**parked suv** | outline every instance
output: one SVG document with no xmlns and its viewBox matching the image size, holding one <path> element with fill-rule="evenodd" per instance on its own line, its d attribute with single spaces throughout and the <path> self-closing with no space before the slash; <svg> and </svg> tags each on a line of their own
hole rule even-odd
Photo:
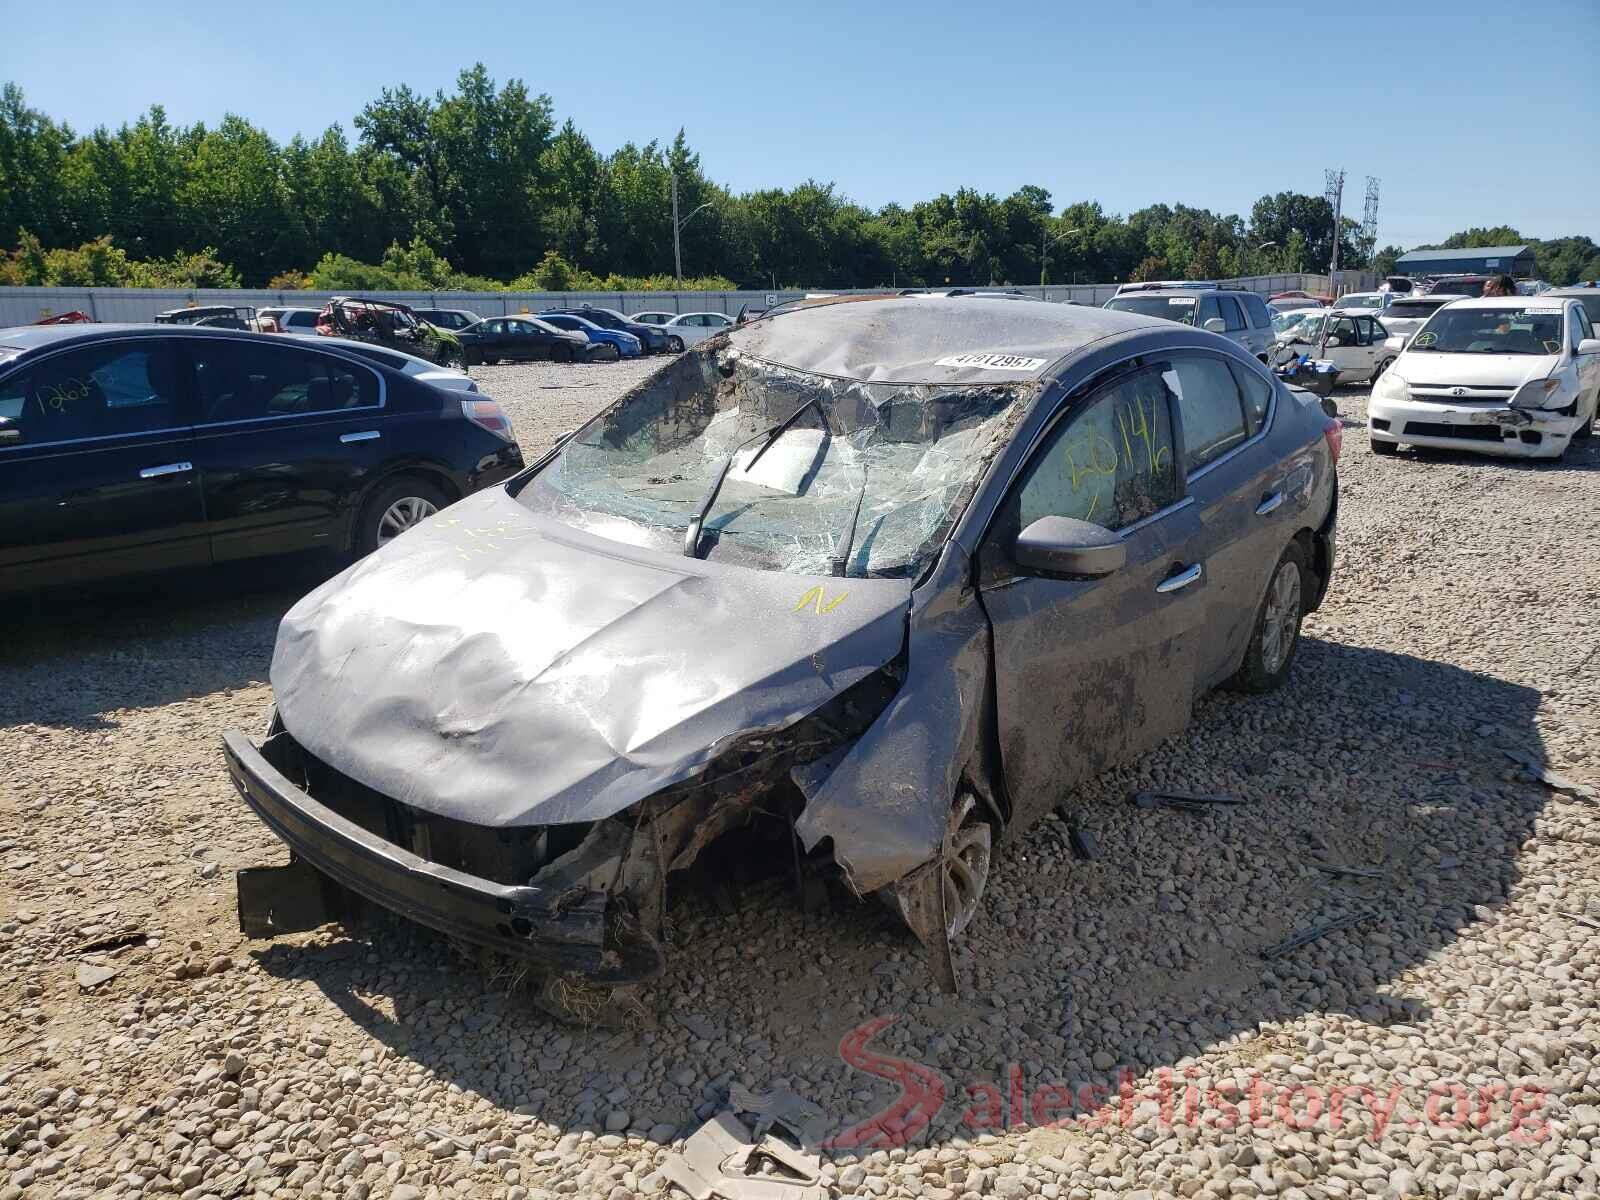
<svg viewBox="0 0 1600 1200">
<path fill-rule="evenodd" d="M 524 465 L 508 421 L 495 402 L 470 391 L 446 391 L 334 338 L 264 337 L 250 333 L 178 325 L 76 325 L 0 329 L 0 593 L 317 548 L 359 553 L 371 551 L 460 497 L 514 475 Z"/>
<path fill-rule="evenodd" d="M 1182 286 L 1161 283 L 1145 285 L 1127 285 L 1104 308 L 1172 320 L 1202 328 L 1229 338 L 1265 364 L 1274 340 L 1271 312 L 1259 295 L 1249 292 L 1217 289 L 1214 285 Z"/>
</svg>

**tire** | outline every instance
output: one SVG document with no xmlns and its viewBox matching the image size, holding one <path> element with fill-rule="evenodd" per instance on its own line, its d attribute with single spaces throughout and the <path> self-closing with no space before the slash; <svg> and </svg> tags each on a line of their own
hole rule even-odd
<svg viewBox="0 0 1600 1200">
<path fill-rule="evenodd" d="M 551 355 L 551 361 L 558 363 L 571 363 L 574 358 L 574 354 L 573 349 L 569 346 L 557 345 L 552 348 Z"/>
<path fill-rule="evenodd" d="M 685 349 L 684 344 L 681 338 L 676 336 L 670 336 L 668 340 L 667 352 L 675 354 L 682 353 Z"/>
<path fill-rule="evenodd" d="M 1382 375 L 1392 364 L 1394 360 L 1392 357 L 1381 361 L 1376 368 L 1368 381 L 1369 386 L 1377 381 Z"/>
<path fill-rule="evenodd" d="M 362 509 L 354 540 L 355 554 L 363 558 L 427 517 L 447 506 L 451 501 L 438 486 L 415 476 L 401 476 L 381 485 L 370 497 Z"/>
<path fill-rule="evenodd" d="M 1572 441 L 1588 440 L 1594 435 L 1594 414 L 1591 414 L 1590 418 L 1574 431 L 1571 438 Z"/>
<path fill-rule="evenodd" d="M 1397 443 L 1385 441 L 1379 441 L 1374 439 L 1369 442 L 1372 452 L 1380 456 L 1392 456 L 1397 454 L 1399 447 Z"/>
<path fill-rule="evenodd" d="M 1278 689 L 1287 678 L 1297 650 L 1306 597 L 1313 591 L 1303 549 L 1296 541 L 1286 548 L 1274 569 L 1257 615 L 1255 626 L 1240 669 L 1225 685 L 1233 690 L 1254 694 L 1263 694 Z"/>
<path fill-rule="evenodd" d="M 620 360 L 621 356 L 620 350 L 614 343 L 605 343 L 592 355 L 593 361 L 612 362 Z"/>
</svg>

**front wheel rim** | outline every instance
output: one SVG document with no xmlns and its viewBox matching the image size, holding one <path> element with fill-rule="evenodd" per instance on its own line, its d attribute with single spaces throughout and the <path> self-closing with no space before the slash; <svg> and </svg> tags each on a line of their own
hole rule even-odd
<svg viewBox="0 0 1600 1200">
<path fill-rule="evenodd" d="M 378 523 L 376 544 L 381 547 L 438 511 L 437 507 L 424 497 L 409 496 L 398 499 L 385 510 Z"/>
<path fill-rule="evenodd" d="M 950 820 L 951 831 L 943 863 L 941 885 L 943 889 L 948 938 L 953 939 L 959 936 L 977 915 L 986 886 L 992 858 L 991 831 L 987 821 L 971 819 L 977 802 L 970 793 L 959 798 Z"/>
<path fill-rule="evenodd" d="M 1301 585 L 1299 567 L 1291 560 L 1280 564 L 1269 588 L 1262 626 L 1262 661 L 1267 674 L 1276 674 L 1284 666 L 1298 629 L 1301 600 Z"/>
</svg>

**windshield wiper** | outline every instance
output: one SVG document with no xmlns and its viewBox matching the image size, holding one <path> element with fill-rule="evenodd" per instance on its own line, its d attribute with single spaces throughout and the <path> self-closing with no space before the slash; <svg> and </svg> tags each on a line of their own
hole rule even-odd
<svg viewBox="0 0 1600 1200">
<path fill-rule="evenodd" d="M 801 404 L 783 421 L 741 443 L 723 459 L 694 516 L 685 530 L 684 549 L 685 556 L 698 558 L 703 525 L 739 452 L 752 443 L 765 438 L 763 443 L 744 468 L 748 473 L 770 447 L 807 409 L 818 405 L 818 396 L 813 396 Z"/>
<path fill-rule="evenodd" d="M 863 456 L 861 482 L 851 508 L 848 521 L 843 530 L 830 561 L 830 573 L 836 577 L 845 577 L 848 571 L 848 564 L 856 533 L 860 510 L 862 506 L 868 482 L 868 468 Z"/>
</svg>

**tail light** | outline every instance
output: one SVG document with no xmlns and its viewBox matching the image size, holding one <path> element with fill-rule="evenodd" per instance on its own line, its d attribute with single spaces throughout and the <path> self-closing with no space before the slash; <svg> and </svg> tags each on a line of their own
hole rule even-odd
<svg viewBox="0 0 1600 1200">
<path fill-rule="evenodd" d="M 1327 442 L 1333 462 L 1337 463 L 1340 457 L 1342 446 L 1343 427 L 1340 421 L 1334 418 L 1327 417 L 1324 424 L 1323 434 Z"/>
<path fill-rule="evenodd" d="M 512 439 L 511 423 L 498 404 L 494 400 L 483 398 L 473 398 L 460 400 L 462 415 L 475 424 L 508 441 Z"/>
</svg>

